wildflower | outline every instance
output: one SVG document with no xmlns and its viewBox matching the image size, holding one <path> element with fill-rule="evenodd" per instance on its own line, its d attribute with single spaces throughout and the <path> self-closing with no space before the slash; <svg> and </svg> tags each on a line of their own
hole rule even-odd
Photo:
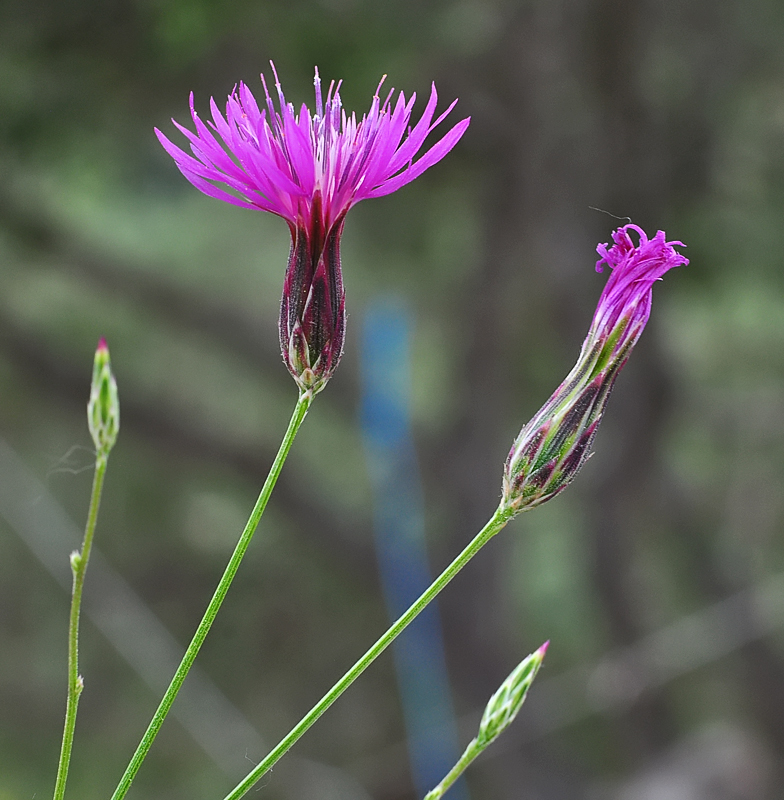
<svg viewBox="0 0 784 800">
<path fill-rule="evenodd" d="M 424 113 L 412 129 L 409 125 L 415 94 L 407 102 L 402 91 L 393 106 L 391 90 L 383 102 L 379 96 L 383 78 L 366 114 L 359 121 L 342 108 L 339 84 L 331 83 L 324 99 L 319 74 L 315 72 L 315 113 L 302 104 L 298 114 L 285 98 L 273 64 L 278 104 L 277 111 L 262 74 L 266 107 L 260 110 L 250 90 L 243 82 L 228 98 L 225 119 L 211 99 L 212 122 L 208 128 L 195 113 L 192 93 L 190 103 L 195 133 L 174 122 L 190 142 L 193 156 L 184 153 L 156 129 L 158 138 L 186 178 L 203 193 L 243 207 L 264 210 L 281 216 L 289 225 L 292 243 L 284 284 L 280 316 L 280 341 L 284 361 L 302 391 L 320 391 L 330 378 L 342 354 L 345 325 L 345 305 L 340 258 L 340 240 L 347 211 L 360 200 L 388 195 L 416 178 L 450 151 L 468 127 L 469 119 L 462 120 L 416 160 L 428 134 L 451 112 L 454 102 L 433 122 L 437 96 L 434 84 Z M 221 183 L 238 194 L 234 195 L 214 182 Z"/>
<path fill-rule="evenodd" d="M 101 338 L 96 350 L 90 396 L 88 404 L 88 426 L 95 445 L 98 458 L 105 459 L 114 445 L 119 429 L 120 416 L 118 392 L 116 382 L 112 372 L 108 347 L 105 339 Z"/>
<path fill-rule="evenodd" d="M 615 380 L 641 334 L 650 315 L 652 287 L 671 267 L 688 264 L 688 260 L 673 248 L 682 242 L 666 242 L 664 232 L 660 231 L 650 240 L 638 226 L 629 224 L 613 232 L 614 245 L 599 244 L 597 250 L 600 256 L 595 268 L 600 272 L 605 264 L 613 270 L 603 291 L 576 365 L 547 402 L 519 434 L 506 461 L 503 484 L 503 505 L 514 513 L 541 504 L 563 490 L 573 479 L 590 454 L 590 448 Z M 635 246 L 629 231 L 637 233 L 640 242 Z"/>
</svg>

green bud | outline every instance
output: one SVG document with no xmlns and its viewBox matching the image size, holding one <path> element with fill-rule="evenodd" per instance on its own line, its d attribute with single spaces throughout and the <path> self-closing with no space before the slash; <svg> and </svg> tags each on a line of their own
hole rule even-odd
<svg viewBox="0 0 784 800">
<path fill-rule="evenodd" d="M 72 571 L 75 575 L 79 568 L 81 561 L 82 557 L 80 551 L 73 551 L 70 555 L 69 559 Z"/>
<path fill-rule="evenodd" d="M 102 338 L 99 343 L 95 355 L 90 397 L 87 408 L 88 412 L 88 425 L 99 458 L 108 456 L 116 440 L 120 421 L 118 390 L 111 368 L 109 352 L 105 339 Z"/>
<path fill-rule="evenodd" d="M 482 749 L 496 739 L 513 721 L 523 705 L 528 691 L 541 665 L 549 644 L 547 641 L 536 651 L 525 659 L 507 678 L 490 699 L 483 714 L 476 739 L 477 743 Z"/>
</svg>

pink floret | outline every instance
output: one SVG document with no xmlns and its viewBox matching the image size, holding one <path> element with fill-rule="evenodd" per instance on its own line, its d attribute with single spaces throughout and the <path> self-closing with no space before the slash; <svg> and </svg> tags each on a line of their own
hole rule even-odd
<svg viewBox="0 0 784 800">
<path fill-rule="evenodd" d="M 681 241 L 667 242 L 663 231 L 659 230 L 651 240 L 640 227 L 629 223 L 613 232 L 614 245 L 600 244 L 596 248 L 601 258 L 596 262 L 596 268 L 600 273 L 606 263 L 613 271 L 602 293 L 594 318 L 594 325 L 609 332 L 620 318 L 628 316 L 633 323 L 646 323 L 650 313 L 651 289 L 654 282 L 660 279 L 670 268 L 688 264 L 688 259 L 675 250 L 676 246 L 685 247 Z M 633 231 L 639 236 L 639 243 L 635 245 L 628 231 Z"/>
<path fill-rule="evenodd" d="M 157 137 L 186 178 L 203 193 L 236 205 L 268 211 L 284 218 L 293 226 L 314 223 L 326 231 L 354 204 L 364 199 L 386 195 L 412 181 L 449 152 L 465 132 L 470 119 L 460 121 L 426 152 L 419 154 L 429 133 L 451 112 L 455 102 L 433 122 L 437 101 L 435 84 L 421 119 L 412 128 L 410 124 L 415 94 L 407 101 L 402 91 L 393 105 L 391 90 L 382 103 L 378 90 L 367 113 L 359 121 L 342 108 L 339 84 L 331 83 L 324 99 L 317 69 L 315 76 L 315 112 L 302 105 L 298 113 L 286 101 L 273 64 L 277 109 L 262 74 L 265 102 L 261 110 L 249 88 L 242 82 L 228 98 L 225 117 L 212 99 L 210 105 L 212 119 L 206 125 L 196 113 L 191 94 L 191 114 L 195 133 L 174 121 L 175 125 L 190 142 L 191 155 L 181 150 L 156 128 Z"/>
</svg>

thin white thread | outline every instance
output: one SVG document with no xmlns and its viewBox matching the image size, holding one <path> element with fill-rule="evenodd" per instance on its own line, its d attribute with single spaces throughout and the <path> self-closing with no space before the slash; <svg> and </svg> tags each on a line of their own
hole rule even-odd
<svg viewBox="0 0 784 800">
<path fill-rule="evenodd" d="M 73 475 L 77 475 L 94 468 L 96 462 L 97 454 L 95 450 L 84 445 L 77 444 L 69 448 L 68 451 L 56 460 L 54 464 L 46 473 L 47 480 L 56 474 L 63 473 L 67 473 Z M 78 467 L 67 465 L 75 451 L 85 450 L 93 456 L 92 460 L 86 465 Z"/>
<path fill-rule="evenodd" d="M 632 219 L 628 216 L 621 217 L 603 209 L 597 207 L 589 206 L 588 208 L 607 215 L 617 220 L 622 221 L 628 221 L 629 224 L 632 224 Z"/>
</svg>

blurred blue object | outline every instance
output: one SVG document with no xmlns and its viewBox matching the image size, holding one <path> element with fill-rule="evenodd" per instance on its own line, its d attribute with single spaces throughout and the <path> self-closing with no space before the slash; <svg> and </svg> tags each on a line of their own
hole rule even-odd
<svg viewBox="0 0 784 800">
<path fill-rule="evenodd" d="M 361 348 L 362 370 L 362 426 L 374 494 L 373 508 L 375 541 L 383 590 L 390 619 L 397 619 L 432 582 L 426 551 L 421 484 L 411 429 L 410 404 L 410 316 L 401 302 L 378 302 L 367 311 L 364 322 Z M 445 661 L 441 629 L 436 603 L 431 603 L 394 643 L 394 655 L 406 726 L 412 775 L 418 796 L 422 797 L 441 780 L 459 758 L 458 738 Z M 467 788 L 461 779 L 450 791 L 450 800 L 468 800 Z"/>
</svg>

